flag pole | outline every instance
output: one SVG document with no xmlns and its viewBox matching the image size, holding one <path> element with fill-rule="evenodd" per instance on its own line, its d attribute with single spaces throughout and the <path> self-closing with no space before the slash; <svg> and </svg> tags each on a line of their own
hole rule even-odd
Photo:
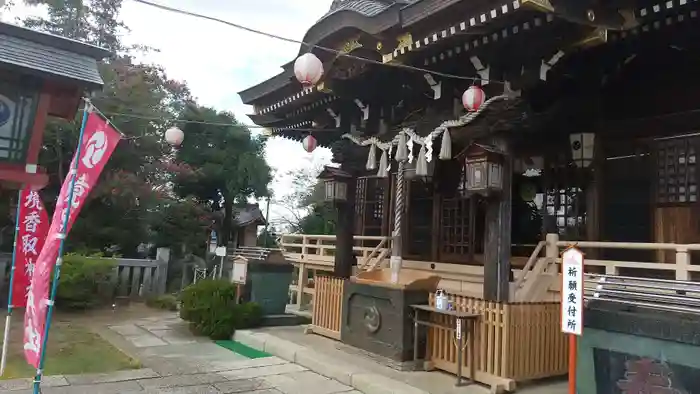
<svg viewBox="0 0 700 394">
<path fill-rule="evenodd" d="M 2 353 L 0 361 L 0 376 L 3 376 L 6 366 L 7 354 L 9 346 L 9 340 L 11 319 L 13 310 L 12 300 L 13 296 L 13 285 L 16 262 L 18 239 L 17 239 L 19 232 L 20 225 L 19 220 L 20 208 L 21 202 L 22 189 L 21 187 L 18 193 L 18 198 L 15 219 L 15 230 L 10 275 L 8 297 L 8 309 L 5 321 L 5 327 L 4 331 Z"/>
<path fill-rule="evenodd" d="M 68 203 L 66 204 L 65 215 L 63 219 L 63 224 L 57 236 L 60 241 L 58 255 L 54 269 L 54 276 L 49 299 L 47 301 L 47 311 L 46 320 L 39 361 L 39 365 L 36 371 L 36 375 L 33 384 L 33 394 L 41 394 L 40 386 L 42 377 L 46 354 L 46 349 L 52 317 L 54 309 L 54 303 L 59 281 L 66 236 L 66 228 L 69 220 L 78 168 L 82 146 L 82 141 L 89 113 L 92 111 L 92 104 L 86 100 L 83 111 L 83 116 L 73 165 L 69 172 L 71 179 L 68 194 Z"/>
</svg>

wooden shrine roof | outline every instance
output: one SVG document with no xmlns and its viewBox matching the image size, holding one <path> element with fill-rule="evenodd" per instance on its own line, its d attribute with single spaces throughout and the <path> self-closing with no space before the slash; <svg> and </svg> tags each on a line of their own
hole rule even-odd
<svg viewBox="0 0 700 394">
<path fill-rule="evenodd" d="M 41 77 L 52 77 L 67 80 L 74 84 L 92 88 L 99 88 L 104 84 L 98 70 L 97 62 L 109 56 L 110 52 L 102 48 L 59 36 L 41 32 L 6 23 L 0 23 L 0 66 L 18 70 L 23 73 L 35 75 Z"/>
</svg>

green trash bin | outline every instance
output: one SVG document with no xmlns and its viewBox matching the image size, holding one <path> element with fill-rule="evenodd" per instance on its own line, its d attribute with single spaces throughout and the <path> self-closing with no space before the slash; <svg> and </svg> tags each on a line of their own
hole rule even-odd
<svg viewBox="0 0 700 394">
<path fill-rule="evenodd" d="M 237 249 L 236 254 L 247 260 L 246 283 L 243 295 L 245 300 L 257 303 L 261 306 L 263 315 L 284 315 L 289 295 L 289 287 L 292 281 L 294 266 L 284 258 L 280 250 L 248 247 Z"/>
</svg>

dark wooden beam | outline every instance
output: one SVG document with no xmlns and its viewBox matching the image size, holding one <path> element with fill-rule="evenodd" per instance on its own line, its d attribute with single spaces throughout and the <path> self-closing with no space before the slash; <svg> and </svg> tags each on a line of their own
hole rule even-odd
<svg viewBox="0 0 700 394">
<path fill-rule="evenodd" d="M 503 302 L 509 302 L 511 267 L 511 227 L 512 199 L 512 158 L 509 154 L 508 141 L 502 138 L 495 138 L 493 142 L 506 153 L 503 171 L 503 188 L 500 194 L 491 198 L 487 205 L 485 231 L 483 297 L 486 301 Z"/>
<path fill-rule="evenodd" d="M 334 275 L 341 278 L 349 278 L 352 274 L 352 268 L 356 263 L 356 258 L 353 253 L 355 224 L 354 217 L 355 212 L 357 177 L 363 172 L 368 152 L 367 148 L 359 147 L 347 139 L 338 139 L 332 146 L 333 162 L 341 165 L 341 169 L 352 176 L 347 181 L 347 198 L 345 202 L 336 204 L 337 214 L 336 239 L 336 251 L 334 263 Z M 350 132 L 351 122 L 359 121 L 358 117 L 350 117 L 356 114 L 357 108 L 353 102 L 344 102 L 340 110 L 341 116 L 341 132 Z"/>
<path fill-rule="evenodd" d="M 356 263 L 356 258 L 353 251 L 354 243 L 354 230 L 355 226 L 354 219 L 354 213 L 355 209 L 357 177 L 348 178 L 347 193 L 347 201 L 336 204 L 337 214 L 336 239 L 336 253 L 334 257 L 334 276 L 345 279 L 349 278 L 352 274 L 352 268 Z"/>
</svg>

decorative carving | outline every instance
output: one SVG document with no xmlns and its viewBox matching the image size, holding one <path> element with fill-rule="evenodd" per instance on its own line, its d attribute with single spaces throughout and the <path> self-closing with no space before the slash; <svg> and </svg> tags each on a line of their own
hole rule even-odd
<svg viewBox="0 0 700 394">
<path fill-rule="evenodd" d="M 415 41 L 413 41 L 411 33 L 406 33 L 396 38 L 398 42 L 396 49 L 394 50 L 401 50 L 402 48 L 406 48 L 410 47 L 413 43 Z"/>
<path fill-rule="evenodd" d="M 600 45 L 608 42 L 608 29 L 600 27 L 602 28 L 597 28 L 589 35 L 588 35 L 573 45 L 575 47 L 590 47 Z"/>
<path fill-rule="evenodd" d="M 359 41 L 359 39 L 352 39 L 343 44 L 338 50 L 343 54 L 347 54 L 355 50 L 355 49 L 362 48 L 363 46 Z"/>
<path fill-rule="evenodd" d="M 380 329 L 381 325 L 381 315 L 377 307 L 373 305 L 365 308 L 364 315 L 364 322 L 365 326 L 370 333 L 376 333 Z"/>
<path fill-rule="evenodd" d="M 555 10 L 554 7 L 549 0 L 522 0 L 522 6 L 531 8 L 541 12 L 552 12 Z"/>
<path fill-rule="evenodd" d="M 332 93 L 332 89 L 326 86 L 326 84 L 324 80 L 323 82 L 321 82 L 316 85 L 316 89 L 320 92 L 325 93 Z"/>
</svg>

